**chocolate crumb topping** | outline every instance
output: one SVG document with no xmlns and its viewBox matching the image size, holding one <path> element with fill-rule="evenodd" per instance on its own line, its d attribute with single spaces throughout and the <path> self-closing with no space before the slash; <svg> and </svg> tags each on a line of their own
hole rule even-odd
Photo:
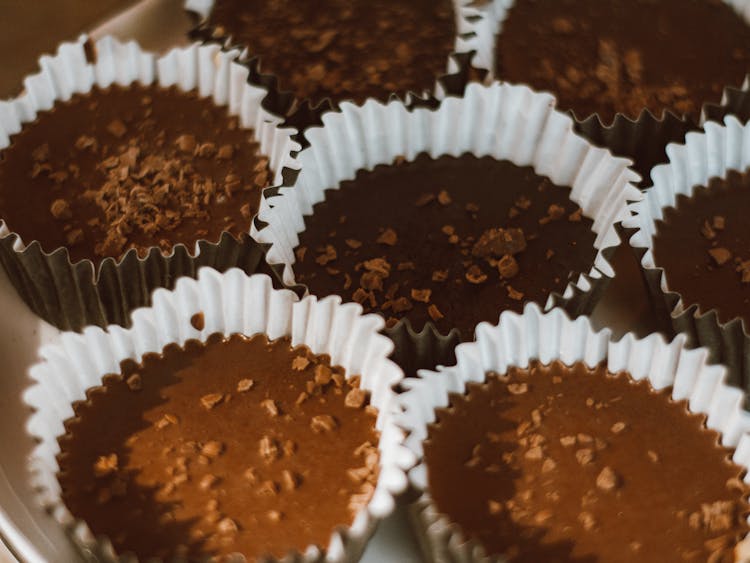
<svg viewBox="0 0 750 563">
<path fill-rule="evenodd" d="M 0 162 L 0 217 L 27 242 L 38 240 L 47 252 L 67 246 L 72 260 L 118 258 L 135 248 L 142 257 L 154 246 L 168 253 L 178 242 L 191 249 L 199 238 L 216 242 L 223 230 L 242 237 L 249 231 L 251 220 L 258 208 L 261 191 L 271 180 L 267 158 L 258 154 L 258 143 L 252 140 L 252 131 L 238 128 L 237 118 L 228 116 L 227 110 L 190 92 L 134 84 L 126 88 L 113 86 L 105 90 L 95 88 L 87 95 L 76 94 L 68 102 L 58 102 L 52 110 L 42 112 L 13 137 Z M 215 140 L 223 147 L 217 153 Z"/>
<path fill-rule="evenodd" d="M 378 166 L 372 171 L 359 171 L 355 180 L 342 182 L 340 189 L 326 191 L 326 200 L 314 206 L 313 214 L 305 218 L 305 229 L 300 235 L 300 247 L 309 251 L 296 253 L 295 277 L 317 295 L 339 294 L 362 305 L 366 311 L 380 312 L 392 327 L 400 318 L 409 318 L 417 331 L 427 322 L 434 322 L 443 334 L 458 326 L 463 338 L 470 338 L 478 321 L 496 321 L 502 309 L 521 310 L 526 301 L 545 303 L 551 291 L 563 292 L 572 275 L 590 270 L 595 254 L 591 220 L 583 216 L 578 206 L 569 199 L 569 189 L 555 186 L 528 168 L 520 168 L 509 162 L 465 155 L 459 158 L 444 156 L 434 161 L 425 154 L 396 166 Z M 348 221 L 339 225 L 337 219 L 345 213 Z M 508 209 L 516 210 L 514 217 L 508 218 Z M 579 220 L 564 220 L 571 215 Z"/>
<path fill-rule="evenodd" d="M 741 479 L 745 471 L 731 461 L 731 451 L 720 446 L 717 433 L 705 428 L 705 416 L 688 413 L 686 401 L 674 402 L 667 391 L 655 392 L 646 381 L 635 381 L 626 373 L 608 374 L 604 366 L 591 369 L 580 363 L 568 367 L 558 361 L 546 367 L 535 361 L 526 369 L 511 367 L 506 375 L 488 374 L 485 384 L 470 384 L 466 394 L 451 394 L 450 407 L 438 410 L 436 422 L 430 425 L 424 451 L 430 493 L 439 511 L 460 527 L 464 534 L 481 542 L 489 556 L 505 556 L 510 562 L 569 561 L 625 561 L 637 555 L 643 561 L 732 561 L 734 547 L 748 532 L 748 487 Z"/>
<path fill-rule="evenodd" d="M 142 381 L 141 376 L 137 373 L 130 375 L 126 380 L 126 384 L 131 391 L 140 391 L 142 388 Z"/>
<path fill-rule="evenodd" d="M 728 262 L 732 257 L 731 252 L 725 248 L 721 247 L 717 248 L 709 249 L 708 253 L 714 261 L 716 265 L 721 266 Z"/>
<path fill-rule="evenodd" d="M 104 386 L 89 391 L 87 401 L 74 404 L 75 417 L 66 421 L 67 434 L 61 438 L 60 478 L 63 500 L 73 514 L 87 522 L 94 533 L 110 537 L 118 553 L 132 551 L 140 558 L 182 556 L 193 560 L 239 553 L 253 560 L 269 553 L 280 558 L 292 550 L 304 551 L 309 545 L 326 546 L 335 527 L 352 524 L 356 510 L 369 503 L 377 477 L 379 459 L 375 421 L 368 393 L 358 388 L 356 376 L 346 381 L 343 370 L 304 348 L 291 348 L 288 337 L 271 342 L 264 337 L 223 336 L 216 333 L 204 344 L 190 339 L 183 348 L 169 344 L 161 354 L 146 354 L 142 366 L 130 361 L 122 362 L 122 375 L 104 377 Z M 315 399 L 298 403 L 297 398 L 311 382 Z M 315 375 L 321 365 L 332 374 L 324 384 Z M 259 398 L 279 411 L 274 417 L 258 404 Z M 133 392 L 132 381 L 138 381 L 138 392 Z M 353 470 L 359 477 L 354 481 L 349 476 Z M 345 396 L 340 387 L 350 388 Z"/>
<path fill-rule="evenodd" d="M 191 316 L 190 322 L 192 327 L 201 332 L 205 327 L 205 318 L 203 313 L 199 312 Z"/>
<path fill-rule="evenodd" d="M 237 391 L 242 393 L 243 392 L 249 391 L 254 385 L 254 380 L 245 378 L 240 380 L 237 385 Z"/>
<path fill-rule="evenodd" d="M 201 403 L 205 409 L 210 410 L 213 408 L 223 400 L 223 395 L 218 393 L 211 393 L 205 395 L 200 398 Z"/>
</svg>

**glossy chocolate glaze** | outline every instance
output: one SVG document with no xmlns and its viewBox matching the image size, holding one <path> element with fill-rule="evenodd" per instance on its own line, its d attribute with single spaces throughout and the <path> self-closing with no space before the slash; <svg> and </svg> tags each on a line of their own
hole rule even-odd
<svg viewBox="0 0 750 563">
<path fill-rule="evenodd" d="M 423 154 L 411 163 L 377 167 L 372 172 L 360 171 L 355 180 L 342 182 L 339 190 L 327 190 L 325 201 L 314 206 L 313 214 L 305 219 L 306 230 L 301 233 L 294 270 L 297 282 L 307 284 L 314 295 L 336 294 L 361 302 L 367 311 L 379 312 L 392 323 L 407 317 L 417 330 L 431 320 L 444 334 L 456 326 L 466 340 L 472 336 L 475 325 L 481 321 L 496 322 L 501 310 L 521 310 L 525 302 L 536 301 L 543 305 L 552 291 L 563 291 L 573 273 L 589 272 L 595 255 L 592 221 L 580 215 L 578 206 L 569 199 L 569 188 L 557 187 L 528 168 L 518 167 L 509 162 L 465 155 L 459 158 L 444 156 L 434 160 Z M 488 256 L 474 255 L 482 235 L 494 229 L 522 229 L 525 249 L 511 253 L 517 265 L 516 275 L 500 274 L 501 253 Z M 369 295 L 363 293 L 373 282 L 362 275 L 376 265 L 366 261 L 383 258 L 389 273 Z M 550 210 L 560 213 L 552 220 Z"/>
<path fill-rule="evenodd" d="M 446 72 L 449 54 L 454 50 L 455 20 L 452 0 L 412 0 L 405 2 L 390 0 L 319 0 L 315 2 L 297 2 L 290 0 L 217 0 L 209 17 L 209 25 L 219 27 L 221 32 L 232 36 L 234 42 L 248 47 L 251 56 L 261 56 L 261 71 L 278 75 L 281 89 L 292 90 L 298 98 L 311 98 L 316 102 L 328 97 L 337 101 L 353 99 L 360 102 L 371 96 L 385 101 L 391 93 L 432 91 L 438 76 Z"/>
<path fill-rule="evenodd" d="M 511 9 L 499 35 L 496 50 L 496 71 L 499 78 L 514 82 L 530 84 L 534 89 L 551 91 L 558 97 L 560 109 L 572 109 L 580 119 L 596 113 L 608 124 L 618 111 L 635 119 L 645 107 L 659 115 L 664 109 L 698 118 L 703 102 L 720 102 L 724 86 L 741 86 L 750 68 L 750 26 L 727 3 L 720 0 L 518 0 Z"/>
<path fill-rule="evenodd" d="M 697 187 L 692 197 L 678 196 L 676 206 L 665 209 L 663 221 L 658 221 L 653 243 L 654 260 L 657 267 L 664 268 L 669 289 L 680 294 L 686 307 L 696 303 L 703 313 L 715 308 L 722 323 L 737 317 L 743 318 L 746 326 L 750 326 L 750 238 L 748 234 L 747 211 L 750 207 L 750 174 L 730 171 L 725 179 L 713 178 L 707 187 Z"/>
<path fill-rule="evenodd" d="M 37 239 L 47 253 L 67 246 L 72 260 L 118 258 L 134 247 L 143 256 L 150 247 L 158 247 L 167 252 L 178 242 L 191 248 L 199 238 L 216 242 L 225 229 L 238 237 L 247 233 L 258 207 L 262 188 L 269 183 L 268 159 L 258 154 L 258 144 L 252 140 L 252 131 L 239 128 L 237 119 L 229 116 L 226 107 L 218 107 L 209 99 L 200 99 L 193 93 L 135 84 L 126 88 L 95 89 L 87 95 L 74 95 L 70 101 L 57 103 L 52 110 L 39 113 L 36 120 L 11 137 L 11 145 L 2 151 L 0 162 L 0 218 L 28 244 Z"/>
<path fill-rule="evenodd" d="M 747 486 L 741 480 L 744 470 L 730 461 L 731 451 L 718 445 L 718 434 L 704 427 L 705 416 L 688 413 L 686 403 L 671 401 L 668 390 L 655 393 L 645 381 L 635 382 L 626 373 L 608 374 L 605 367 L 591 369 L 578 362 L 569 368 L 558 362 L 545 367 L 534 361 L 529 369 L 510 368 L 507 375 L 490 374 L 486 383 L 469 385 L 468 394 L 451 396 L 450 408 L 439 410 L 436 423 L 430 426 L 425 452 L 430 493 L 438 509 L 493 554 L 506 554 L 510 562 L 601 562 L 732 561 L 733 546 L 748 532 Z"/>
<path fill-rule="evenodd" d="M 304 551 L 311 543 L 326 548 L 335 527 L 351 525 L 355 511 L 369 502 L 377 472 L 378 456 L 374 414 L 366 393 L 356 388 L 357 378 L 345 381 L 342 368 L 330 368 L 327 357 L 315 356 L 307 348 L 291 348 L 287 337 L 269 343 L 264 336 L 245 337 L 213 335 L 205 345 L 191 339 L 183 349 L 171 344 L 160 354 L 147 354 L 142 365 L 124 361 L 121 375 L 105 376 L 105 385 L 87 391 L 87 401 L 74 404 L 76 417 L 67 421 L 59 457 L 62 498 L 72 514 L 86 522 L 95 534 L 109 536 L 119 554 L 132 551 L 143 560 L 150 556 L 168 557 L 179 553 L 195 558 L 239 552 L 251 560 L 266 553 L 281 557 L 291 550 Z"/>
</svg>

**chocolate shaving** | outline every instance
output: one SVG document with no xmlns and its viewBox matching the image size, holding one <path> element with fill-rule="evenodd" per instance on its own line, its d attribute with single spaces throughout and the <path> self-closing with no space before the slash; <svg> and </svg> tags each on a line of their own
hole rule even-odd
<svg viewBox="0 0 750 563">
<path fill-rule="evenodd" d="M 596 484 L 598 488 L 606 492 L 610 492 L 616 489 L 620 486 L 620 479 L 613 469 L 606 465 L 602 470 L 597 477 Z"/>
<path fill-rule="evenodd" d="M 242 393 L 251 390 L 254 385 L 254 381 L 251 379 L 242 379 L 238 382 L 237 387 L 237 391 Z"/>
<path fill-rule="evenodd" d="M 488 278 L 486 274 L 482 271 L 480 267 L 474 264 L 470 266 L 467 270 L 465 274 L 466 279 L 471 283 L 477 285 L 486 282 Z"/>
<path fill-rule="evenodd" d="M 275 401 L 271 399 L 266 399 L 261 401 L 260 405 L 262 409 L 266 411 L 269 416 L 274 417 L 278 416 L 280 411 Z"/>
<path fill-rule="evenodd" d="M 367 393 L 360 389 L 352 389 L 345 395 L 345 405 L 348 407 L 357 409 L 362 407 L 365 403 L 367 398 Z"/>
<path fill-rule="evenodd" d="M 72 218 L 72 212 L 70 206 L 67 201 L 61 199 L 57 199 L 52 202 L 50 209 L 50 212 L 55 219 L 62 220 L 66 220 Z"/>
<path fill-rule="evenodd" d="M 329 415 L 317 415 L 312 417 L 310 427 L 316 434 L 329 432 L 333 430 L 337 427 L 337 423 L 333 417 Z"/>
<path fill-rule="evenodd" d="M 207 394 L 201 397 L 201 403 L 206 410 L 211 410 L 223 400 L 224 396 L 218 393 L 210 393 L 212 394 Z"/>
<path fill-rule="evenodd" d="M 429 303 L 430 298 L 432 293 L 430 289 L 412 289 L 410 293 L 412 300 L 424 303 Z"/>
<path fill-rule="evenodd" d="M 224 446 L 221 442 L 212 440 L 205 443 L 201 448 L 200 453 L 210 459 L 212 459 L 218 456 L 223 452 Z"/>
<path fill-rule="evenodd" d="M 268 463 L 272 462 L 280 457 L 280 452 L 277 441 L 268 436 L 264 436 L 259 443 L 259 452 L 262 458 Z"/>
<path fill-rule="evenodd" d="M 495 229 L 488 229 L 483 233 L 472 249 L 472 255 L 478 257 L 501 257 L 505 255 L 513 255 L 523 251 L 526 247 L 526 241 L 523 231 L 518 228 L 510 228 L 508 229 L 499 228 Z"/>
<path fill-rule="evenodd" d="M 720 247 L 707 250 L 711 258 L 712 258 L 716 265 L 721 266 L 728 262 L 732 257 L 731 252 L 725 248 Z"/>
<path fill-rule="evenodd" d="M 511 279 L 516 276 L 519 272 L 519 266 L 517 262 L 513 256 L 509 255 L 505 255 L 498 261 L 497 265 L 498 271 L 502 279 Z"/>
<path fill-rule="evenodd" d="M 127 133 L 127 128 L 125 124 L 120 119 L 116 119 L 108 124 L 107 129 L 108 132 L 117 138 L 120 139 Z"/>
<path fill-rule="evenodd" d="M 117 454 L 114 453 L 98 457 L 93 467 L 94 476 L 98 478 L 105 477 L 117 471 L 118 469 L 118 458 Z"/>
<path fill-rule="evenodd" d="M 394 246 L 397 242 L 397 234 L 392 228 L 387 228 L 380 234 L 376 240 L 376 242 L 380 244 L 384 244 L 390 246 Z"/>
<path fill-rule="evenodd" d="M 126 384 L 131 391 L 140 391 L 142 388 L 142 379 L 140 375 L 136 373 L 129 376 L 125 381 Z"/>
<path fill-rule="evenodd" d="M 435 304 L 430 304 L 428 308 L 428 313 L 431 319 L 436 322 L 445 317 L 444 316 Z"/>
<path fill-rule="evenodd" d="M 434 194 L 430 193 L 421 194 L 417 199 L 415 203 L 417 207 L 423 207 L 427 205 L 436 199 Z"/>
<path fill-rule="evenodd" d="M 292 369 L 297 371 L 301 371 L 307 368 L 310 362 L 305 356 L 296 356 L 292 361 Z"/>
<path fill-rule="evenodd" d="M 514 300 L 519 301 L 523 299 L 524 295 L 522 292 L 515 290 L 512 286 L 508 285 L 507 284 L 506 289 L 509 297 Z"/>
<path fill-rule="evenodd" d="M 194 329 L 201 331 L 205 328 L 205 318 L 203 313 L 199 312 L 191 316 L 190 322 Z"/>
<path fill-rule="evenodd" d="M 441 190 L 438 194 L 437 199 L 440 204 L 444 206 L 448 205 L 452 203 L 452 199 L 449 194 L 446 190 Z"/>
</svg>

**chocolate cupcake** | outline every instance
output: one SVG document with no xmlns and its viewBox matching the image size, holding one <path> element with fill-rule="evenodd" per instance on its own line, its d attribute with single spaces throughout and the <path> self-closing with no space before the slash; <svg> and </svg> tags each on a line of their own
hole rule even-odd
<svg viewBox="0 0 750 563">
<path fill-rule="evenodd" d="M 443 335 L 457 327 L 462 339 L 470 339 L 477 322 L 496 319 L 503 309 L 520 310 L 527 300 L 546 305 L 553 293 L 572 308 L 584 311 L 592 307 L 602 282 L 613 274 L 605 256 L 619 241 L 613 225 L 622 219 L 626 201 L 640 196 L 629 182 L 636 176 L 626 168 L 626 162 L 591 146 L 572 132 L 572 120 L 552 110 L 552 98 L 521 87 L 495 84 L 488 88 L 473 83 L 463 98 L 446 98 L 438 109 L 408 109 L 396 101 L 385 105 L 372 101 L 363 106 L 343 105 L 341 112 L 324 115 L 324 127 L 307 130 L 308 147 L 297 156 L 302 169 L 293 187 L 280 189 L 278 197 L 270 197 L 262 204 L 256 240 L 269 246 L 268 263 L 283 265 L 285 283 L 303 283 L 316 295 L 337 294 L 387 318 L 389 328 L 406 318 L 417 329 L 433 323 Z"/>
<path fill-rule="evenodd" d="M 452 59 L 450 55 L 474 53 L 473 65 L 488 70 L 491 57 L 490 41 L 477 41 L 477 34 L 484 32 L 484 19 L 480 17 L 481 9 L 458 0 L 419 0 L 407 3 L 390 0 L 343 2 L 336 0 L 312 4 L 286 2 L 223 0 L 187 0 L 184 7 L 202 20 L 191 36 L 244 48 L 257 81 L 267 84 L 273 83 L 275 91 L 288 92 L 298 101 L 309 100 L 314 107 L 323 100 L 340 101 L 353 100 L 359 103 L 370 97 L 385 101 L 393 94 L 403 96 L 410 92 L 420 95 L 435 92 L 437 78 L 458 70 L 458 59 Z M 260 72 L 270 75 L 264 79 Z"/>
<path fill-rule="evenodd" d="M 393 459 L 401 457 L 402 434 L 393 424 L 394 395 L 391 387 L 401 379 L 401 371 L 387 359 L 391 342 L 376 333 L 383 322 L 335 299 L 298 301 L 292 292 L 274 290 L 267 276 L 248 277 L 235 268 L 224 274 L 204 268 L 197 280 L 182 278 L 173 292 L 157 291 L 153 307 L 135 312 L 132 329 L 88 329 L 82 334 L 68 334 L 41 352 L 45 360 L 30 370 L 36 383 L 25 395 L 35 411 L 28 428 L 41 441 L 31 458 L 32 472 L 42 500 L 83 549 L 106 561 L 130 555 L 139 560 L 199 559 L 212 557 L 281 560 L 295 555 L 305 561 L 357 559 L 379 520 L 394 508 L 393 496 L 405 487 L 405 476 Z"/>
<path fill-rule="evenodd" d="M 670 163 L 655 167 L 651 174 L 655 185 L 646 192 L 644 200 L 630 206 L 634 216 L 623 223 L 636 230 L 629 242 L 637 252 L 655 303 L 660 305 L 658 312 L 676 332 L 686 332 L 692 344 L 707 347 L 711 352 L 711 359 L 728 365 L 731 382 L 746 388 L 750 379 L 750 343 L 747 302 L 750 298 L 744 253 L 747 246 L 746 222 L 742 211 L 748 199 L 748 164 L 750 160 L 750 127 L 729 116 L 723 126 L 713 122 L 705 123 L 706 132 L 690 134 L 684 145 L 669 145 Z"/>
<path fill-rule="evenodd" d="M 636 0 L 537 2 L 519 0 L 499 15 L 499 30 L 496 42 L 495 76 L 500 79 L 527 84 L 538 90 L 552 91 L 558 99 L 560 108 L 573 111 L 580 119 L 596 114 L 606 123 L 611 123 L 618 113 L 636 119 L 645 108 L 657 116 L 668 110 L 677 115 L 690 115 L 697 121 L 704 103 L 720 101 L 725 86 L 741 86 L 750 69 L 750 26 L 744 18 L 746 2 L 725 2 L 721 0 L 660 1 Z M 712 37 L 697 49 L 695 41 L 701 37 Z"/>
<path fill-rule="evenodd" d="M 131 44 L 121 44 L 107 37 L 96 44 L 90 63 L 83 42 L 62 45 L 56 56 L 44 59 L 43 70 L 25 81 L 26 91 L 20 98 L 5 103 L 6 115 L 0 165 L 0 217 L 3 221 L 0 257 L 15 286 L 34 311 L 60 328 L 79 330 L 87 324 L 125 323 L 132 308 L 147 304 L 152 288 L 170 286 L 179 275 L 193 275 L 201 264 L 224 269 L 238 265 L 251 272 L 262 266 L 262 252 L 247 236 L 263 190 L 281 179 L 281 169 L 296 145 L 289 139 L 293 131 L 278 129 L 278 120 L 260 107 L 266 92 L 243 83 L 248 71 L 234 61 L 237 52 L 222 52 L 216 45 L 175 50 L 159 59 Z"/>
<path fill-rule="evenodd" d="M 748 486 L 744 480 L 749 462 L 750 415 L 742 409 L 745 394 L 724 384 L 725 368 L 706 364 L 705 350 L 688 350 L 683 335 L 668 344 L 656 334 L 639 341 L 630 334 L 613 343 L 607 330 L 595 333 L 584 316 L 572 322 L 560 309 L 543 314 L 536 305 L 528 305 L 522 314 L 504 312 L 498 325 L 480 324 L 475 342 L 457 346 L 457 365 L 404 380 L 402 427 L 408 432 L 407 444 L 420 461 L 410 472 L 410 482 L 422 494 L 412 512 L 428 560 L 475 561 L 689 560 L 736 561 L 748 531 Z"/>
<path fill-rule="evenodd" d="M 511 3 L 497 0 L 490 11 L 497 20 L 494 69 L 495 78 L 529 85 L 535 89 L 555 93 L 560 109 L 569 110 L 581 121 L 580 131 L 596 143 L 610 148 L 615 154 L 633 159 L 637 170 L 648 184 L 648 171 L 655 165 L 666 161 L 664 147 L 670 142 L 683 142 L 685 133 L 698 128 L 703 104 L 720 102 L 725 87 L 740 86 L 750 71 L 750 26 L 747 20 L 749 2 L 725 2 L 721 0 L 668 0 L 544 1 L 519 0 Z"/>
</svg>

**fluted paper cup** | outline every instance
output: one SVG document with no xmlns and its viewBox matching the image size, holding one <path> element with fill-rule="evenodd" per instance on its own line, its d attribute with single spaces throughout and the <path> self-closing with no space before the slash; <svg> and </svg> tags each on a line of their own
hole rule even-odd
<svg viewBox="0 0 750 563">
<path fill-rule="evenodd" d="M 632 159 L 634 163 L 634 168 L 642 177 L 641 188 L 649 185 L 648 171 L 655 165 L 666 162 L 665 148 L 668 143 L 684 141 L 686 133 L 699 129 L 702 124 L 702 115 L 715 113 L 714 107 L 722 102 L 718 94 L 716 99 L 703 100 L 702 107 L 697 108 L 693 115 L 682 114 L 671 110 L 655 113 L 645 108 L 636 115 L 616 114 L 612 117 L 604 117 L 598 114 L 580 115 L 569 112 L 577 120 L 577 130 L 595 144 L 608 148 L 616 155 Z M 484 31 L 478 35 L 480 42 L 491 40 L 491 46 L 482 45 L 480 49 L 491 53 L 491 69 L 495 70 L 495 48 L 497 39 L 502 33 L 503 24 L 516 4 L 516 0 L 490 0 L 483 9 L 487 21 L 481 25 L 491 28 L 491 32 Z M 722 0 L 729 5 L 750 25 L 750 0 Z M 750 74 L 736 76 L 736 81 L 724 85 L 726 98 L 726 90 L 734 91 L 750 84 Z M 489 78 L 498 78 L 491 73 Z M 649 17 L 648 13 L 644 13 L 645 18 Z"/>
<path fill-rule="evenodd" d="M 272 187 L 282 184 L 282 171 L 296 165 L 290 155 L 300 147 L 292 140 L 295 130 L 279 128 L 281 118 L 270 113 L 261 106 L 267 90 L 247 84 L 248 70 L 236 62 L 237 51 L 223 51 L 216 45 L 195 45 L 175 49 L 160 57 L 143 50 L 134 42 L 123 43 L 106 36 L 92 46 L 83 35 L 77 42 L 61 44 L 54 56 L 43 56 L 40 60 L 40 72 L 24 79 L 24 92 L 16 98 L 0 103 L 0 153 L 13 142 L 12 136 L 18 133 L 38 115 L 77 94 L 86 94 L 95 87 L 106 88 L 111 85 L 127 86 L 136 82 L 166 88 L 174 86 L 183 91 L 194 91 L 219 106 L 226 106 L 230 115 L 238 117 L 240 127 L 254 131 L 253 136 L 260 146 L 259 152 L 268 158 L 273 177 Z M 239 240 L 225 231 L 217 241 L 197 238 L 192 248 L 178 243 L 168 254 L 153 246 L 143 259 L 132 249 L 119 259 L 107 258 L 95 263 L 85 258 L 72 263 L 67 248 L 43 248 L 37 240 L 21 240 L 0 218 L 0 259 L 13 284 L 29 307 L 46 321 L 64 330 L 80 330 L 87 325 L 128 324 L 131 310 L 150 303 L 151 292 L 158 287 L 172 287 L 177 278 L 184 275 L 193 276 L 202 265 L 224 270 L 237 266 L 249 273 L 268 270 L 263 258 L 263 249 L 246 236 Z"/>
<path fill-rule="evenodd" d="M 39 501 L 70 534 L 79 547 L 98 561 L 135 561 L 134 557 L 115 553 L 109 538 L 94 536 L 85 522 L 75 519 L 61 500 L 56 456 L 60 450 L 58 439 L 66 433 L 63 422 L 74 415 L 72 403 L 85 399 L 87 389 L 101 385 L 103 374 L 120 373 L 120 362 L 129 358 L 138 362 L 146 353 L 159 352 L 170 343 L 182 345 L 189 339 L 204 341 L 212 334 L 264 334 L 270 339 L 290 336 L 292 346 L 307 345 L 314 354 L 329 354 L 332 365 L 342 365 L 348 376 L 360 374 L 362 388 L 370 392 L 372 405 L 378 409 L 376 427 L 379 432 L 380 472 L 373 496 L 368 505 L 358 511 L 350 527 L 333 530 L 328 546 L 311 546 L 302 553 L 291 553 L 280 561 L 333 562 L 358 560 L 378 521 L 394 511 L 394 496 L 405 490 L 407 481 L 402 466 L 409 463 L 410 454 L 403 446 L 403 433 L 392 420 L 398 402 L 392 389 L 403 377 L 401 370 L 387 358 L 392 349 L 392 343 L 378 332 L 384 324 L 376 315 L 361 315 L 361 308 L 354 304 L 343 304 L 336 297 L 319 300 L 310 296 L 300 301 L 292 291 L 274 289 L 268 275 L 248 276 L 236 268 L 222 274 L 205 267 L 196 279 L 181 278 L 173 291 L 161 290 L 155 291 L 152 307 L 135 310 L 131 329 L 113 325 L 104 330 L 98 327 L 88 327 L 81 333 L 63 333 L 57 341 L 40 350 L 41 361 L 29 370 L 34 383 L 24 394 L 25 402 L 35 410 L 27 425 L 28 432 L 39 441 L 29 460 L 34 487 L 38 491 Z M 198 331 L 190 321 L 197 313 L 203 313 L 204 327 Z"/>
<path fill-rule="evenodd" d="M 639 258 L 649 290 L 658 306 L 657 313 L 677 332 L 685 332 L 691 345 L 707 347 L 711 352 L 711 360 L 728 365 L 730 382 L 747 390 L 750 379 L 750 336 L 744 322 L 739 317 L 720 319 L 716 310 L 708 309 L 700 303 L 687 303 L 674 288 L 669 287 L 664 269 L 655 262 L 653 248 L 657 222 L 663 218 L 665 210 L 675 206 L 678 195 L 691 196 L 697 186 L 707 186 L 710 178 L 723 178 L 730 170 L 745 172 L 750 166 L 750 124 L 743 124 L 732 116 L 727 116 L 723 125 L 713 122 L 705 123 L 705 133 L 690 133 L 683 145 L 668 145 L 669 163 L 655 167 L 651 173 L 653 187 L 646 191 L 644 200 L 631 204 L 632 217 L 623 222 L 624 226 L 635 230 L 629 241 Z"/>
<path fill-rule="evenodd" d="M 502 556 L 489 557 L 478 541 L 466 537 L 459 525 L 437 509 L 431 497 L 429 480 L 424 459 L 423 443 L 428 434 L 428 428 L 436 419 L 436 410 L 449 406 L 449 394 L 467 392 L 467 385 L 485 382 L 487 372 L 505 373 L 509 367 L 526 368 L 534 359 L 546 365 L 558 360 L 567 365 L 581 362 L 592 368 L 604 364 L 610 374 L 625 371 L 636 380 L 647 380 L 655 391 L 670 388 L 674 401 L 687 400 L 689 412 L 706 414 L 706 426 L 721 433 L 721 445 L 734 448 L 733 461 L 744 468 L 750 467 L 750 414 L 742 408 L 747 397 L 739 389 L 726 385 L 725 367 L 708 364 L 706 349 L 689 349 L 683 334 L 668 343 L 656 333 L 640 340 L 630 332 L 615 343 L 607 329 L 595 333 L 586 317 L 571 320 L 562 310 L 554 309 L 544 314 L 536 304 L 528 304 L 522 314 L 506 312 L 501 315 L 498 325 L 479 324 L 475 342 L 461 344 L 456 349 L 457 365 L 435 371 L 420 370 L 418 378 L 406 378 L 401 385 L 405 390 L 399 397 L 403 410 L 398 420 L 407 433 L 406 445 L 418 460 L 413 468 L 407 467 L 411 484 L 421 495 L 412 509 L 414 523 L 427 557 L 434 561 L 460 563 L 504 561 Z M 747 547 L 744 541 L 737 548 L 737 561 Z"/>
<path fill-rule="evenodd" d="M 554 101 L 551 95 L 534 93 L 525 87 L 495 83 L 490 86 L 470 84 L 463 98 L 447 98 L 435 109 L 423 108 L 409 109 L 397 99 L 386 104 L 371 100 L 360 106 L 344 103 L 339 111 L 323 116 L 323 126 L 309 129 L 306 134 L 309 146 L 298 154 L 300 172 L 290 186 L 281 188 L 276 195 L 264 198 L 252 234 L 258 242 L 268 246 L 268 261 L 275 267 L 283 268 L 283 281 L 290 285 L 295 283 L 295 248 L 305 227 L 305 217 L 312 214 L 314 205 L 324 200 L 326 189 L 338 189 L 342 181 L 353 179 L 358 171 L 391 164 L 398 158 L 410 161 L 423 152 L 435 159 L 443 155 L 459 156 L 464 154 L 510 161 L 519 166 L 531 166 L 539 176 L 548 176 L 554 184 L 571 187 L 570 199 L 581 207 L 585 216 L 593 220 L 595 257 L 587 271 L 571 273 L 570 281 L 562 294 L 549 296 L 543 306 L 559 302 L 575 314 L 590 312 L 606 282 L 615 274 L 607 258 L 620 241 L 615 225 L 627 216 L 627 202 L 640 199 L 640 191 L 632 184 L 639 179 L 628 167 L 628 161 L 614 157 L 606 150 L 595 147 L 573 132 L 573 119 L 554 110 Z M 471 334 L 463 334 L 460 338 L 469 339 Z"/>
</svg>

